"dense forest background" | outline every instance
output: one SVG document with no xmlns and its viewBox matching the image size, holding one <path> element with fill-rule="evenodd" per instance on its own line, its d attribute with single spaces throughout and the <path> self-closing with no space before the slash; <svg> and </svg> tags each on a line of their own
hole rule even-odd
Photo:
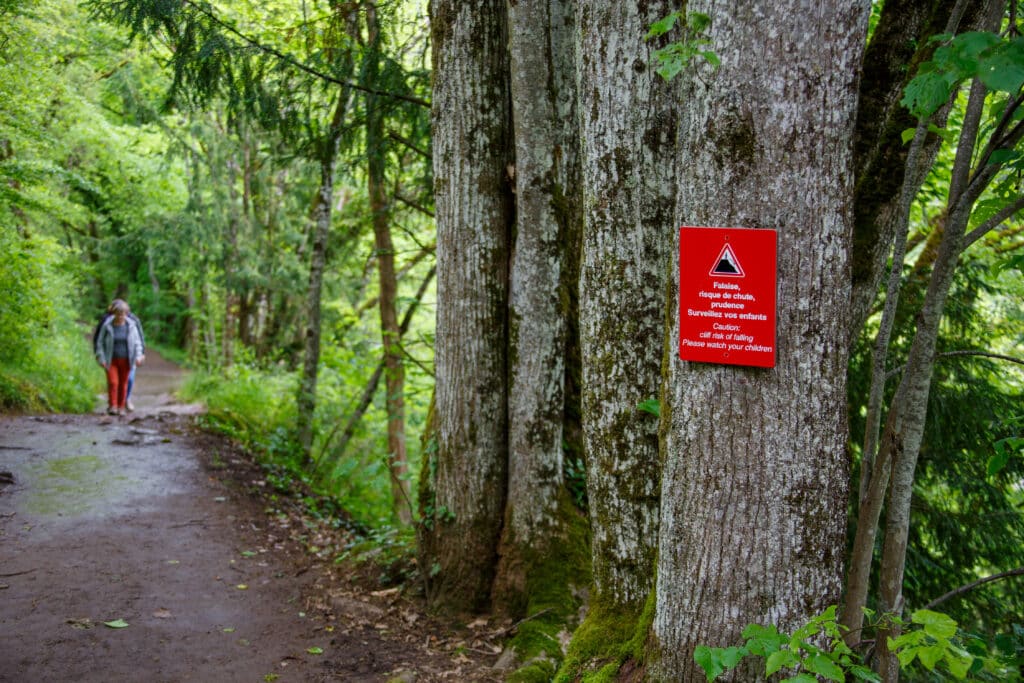
<svg viewBox="0 0 1024 683">
<path fill-rule="evenodd" d="M 421 481 L 435 476 L 433 414 L 439 228 L 434 219 L 436 182 L 439 142 L 431 137 L 432 48 L 426 1 L 341 3 L 180 3 L 184 18 L 156 2 L 75 2 L 71 0 L 0 0 L 0 403 L 6 411 L 90 411 L 102 380 L 85 335 L 113 297 L 125 298 L 144 324 L 147 343 L 192 369 L 187 395 L 207 402 L 209 426 L 232 434 L 256 453 L 281 496 L 315 490 L 308 502 L 326 516 L 340 512 L 386 551 L 385 581 L 431 588 L 429 578 L 447 569 L 442 540 L 431 540 L 429 526 L 448 515 Z M 975 179 L 998 164 L 968 208 L 961 231 L 972 238 L 953 259 L 924 400 L 927 410 L 912 487 L 901 601 L 945 613 L 959 624 L 956 647 L 1002 659 L 968 675 L 1017 681 L 1024 644 L 1024 401 L 1024 228 L 1020 216 L 1021 43 L 1016 2 L 1010 5 L 988 43 L 958 46 L 950 67 L 921 39 L 902 61 L 904 72 L 929 57 L 943 83 L 938 96 L 920 80 L 893 127 L 919 185 L 907 200 L 907 236 L 888 277 L 885 252 L 870 283 L 861 325 L 852 330 L 846 386 L 850 491 L 848 545 L 863 543 L 855 532 L 872 484 L 869 458 L 881 408 L 900 404 L 896 381 L 878 383 L 878 339 L 884 344 L 882 375 L 894 379 L 915 358 L 913 347 L 947 227 L 957 215 L 950 201 L 959 175 L 958 141 L 973 114 L 967 74 L 998 39 L 1010 46 L 990 72 L 1011 75 L 987 85 L 997 94 L 978 109 Z M 583 439 L 566 426 L 558 475 L 574 518 L 586 520 L 596 504 Z M 867 538 L 866 605 L 879 609 L 881 542 Z M 632 419 L 654 437 L 660 393 L 630 396 Z M 677 46 L 703 45 L 704 26 L 693 20 Z M 928 679 L 936 663 L 910 657 L 908 675 Z M 874 41 L 886 7 L 872 5 L 870 27 Z M 884 186 L 891 178 L 870 169 L 861 181 Z M 998 577 L 935 604 L 936 598 L 989 577 Z M 617 665 L 638 653 L 635 645 L 617 652 Z M 867 205 L 874 195 L 858 184 L 858 200 Z M 601 283 L 591 264 L 573 267 Z M 655 16 L 636 28 L 640 45 Z M 552 615 L 571 623 L 574 608 Z M 649 586 L 635 607 L 639 621 Z M 677 219 L 656 229 L 674 232 Z"/>
</svg>

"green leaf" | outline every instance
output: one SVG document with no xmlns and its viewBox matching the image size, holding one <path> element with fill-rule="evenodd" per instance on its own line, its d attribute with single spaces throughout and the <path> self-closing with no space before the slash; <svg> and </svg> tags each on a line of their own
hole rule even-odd
<svg viewBox="0 0 1024 683">
<path fill-rule="evenodd" d="M 903 144 L 909 143 L 914 137 L 916 133 L 916 128 L 908 128 L 903 130 L 901 134 L 901 140 Z"/>
<path fill-rule="evenodd" d="M 917 646 L 913 646 L 898 651 L 897 656 L 900 663 L 901 667 L 909 666 L 918 655 L 919 651 L 924 648 Z M 890 650 L 895 650 L 893 641 L 889 638 L 889 644 Z"/>
<path fill-rule="evenodd" d="M 323 654 L 324 650 L 320 647 L 315 646 L 307 648 L 307 653 L 315 655 Z"/>
<path fill-rule="evenodd" d="M 912 622 L 923 626 L 924 632 L 936 639 L 944 638 L 948 639 L 956 634 L 957 623 L 947 615 L 940 613 L 922 609 L 914 612 L 911 618 Z"/>
<path fill-rule="evenodd" d="M 900 103 L 908 109 L 915 117 L 922 118 L 929 116 L 947 101 L 952 91 L 943 74 L 932 71 L 927 73 L 921 73 L 910 81 L 904 90 L 904 96 Z"/>
<path fill-rule="evenodd" d="M 1022 156 L 1021 152 L 1011 149 L 997 149 L 992 152 L 989 161 L 990 164 L 1001 164 L 1013 161 L 1019 158 Z"/>
<path fill-rule="evenodd" d="M 784 668 L 791 668 L 797 666 L 800 661 L 798 656 L 792 651 L 787 649 L 774 652 L 767 657 L 766 664 L 766 675 L 770 676 L 775 673 Z"/>
<path fill-rule="evenodd" d="M 772 653 L 779 651 L 787 641 L 786 637 L 778 633 L 776 625 L 770 625 L 766 627 L 755 624 L 750 624 L 744 629 L 742 636 L 747 640 L 746 646 L 750 653 L 759 656 L 766 657 Z"/>
<path fill-rule="evenodd" d="M 973 661 L 973 657 L 967 653 L 954 648 L 945 651 L 945 659 L 951 673 L 958 679 L 963 680 L 967 675 Z"/>
<path fill-rule="evenodd" d="M 721 659 L 726 669 L 734 669 L 739 663 L 749 652 L 744 648 L 733 646 L 724 649 L 721 654 Z"/>
<path fill-rule="evenodd" d="M 992 90 L 1015 93 L 1024 85 L 1024 39 L 1018 38 L 1013 41 L 996 46 L 984 57 L 980 61 L 978 68 L 978 75 L 982 82 Z"/>
<path fill-rule="evenodd" d="M 689 12 L 687 15 L 687 27 L 695 34 L 701 33 L 711 26 L 712 21 L 710 16 L 706 14 L 698 12 Z"/>
<path fill-rule="evenodd" d="M 104 625 L 110 628 L 117 629 L 121 629 L 126 628 L 130 625 L 122 619 L 119 619 L 111 621 L 107 622 L 103 622 L 103 626 Z"/>
<path fill-rule="evenodd" d="M 723 673 L 725 669 L 717 652 L 718 648 L 712 648 L 705 646 L 698 646 L 694 652 L 694 660 L 704 671 L 708 682 L 714 681 L 717 677 Z"/>
<path fill-rule="evenodd" d="M 677 11 L 670 14 L 662 19 L 657 21 L 652 24 L 644 40 L 665 34 L 673 28 L 680 17 L 681 13 Z"/>
<path fill-rule="evenodd" d="M 640 410 L 649 413 L 660 418 L 660 402 L 656 399 L 649 399 L 640 402 L 636 407 Z"/>
<path fill-rule="evenodd" d="M 804 663 L 804 668 L 811 672 L 819 675 L 838 683 L 843 683 L 845 679 L 843 671 L 836 663 L 823 654 L 817 654 L 808 658 Z"/>
<path fill-rule="evenodd" d="M 940 661 L 946 653 L 946 647 L 941 643 L 949 641 L 940 641 L 940 644 L 920 648 L 917 653 L 918 658 L 924 667 L 931 671 L 933 671 L 938 661 Z"/>
<path fill-rule="evenodd" d="M 1008 465 L 1010 453 L 1004 450 L 1005 451 L 1000 451 L 988 459 L 987 464 L 987 473 L 990 478 L 998 473 Z"/>
</svg>

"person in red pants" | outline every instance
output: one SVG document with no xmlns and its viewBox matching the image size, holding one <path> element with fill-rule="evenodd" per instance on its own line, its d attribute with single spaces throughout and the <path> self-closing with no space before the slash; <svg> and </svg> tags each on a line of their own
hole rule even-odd
<svg viewBox="0 0 1024 683">
<path fill-rule="evenodd" d="M 95 353 L 97 360 L 107 373 L 108 400 L 108 414 L 126 415 L 126 399 L 129 375 L 132 368 L 144 361 L 143 349 L 140 331 L 128 316 L 129 306 L 122 300 L 118 299 L 113 302 L 110 308 L 112 315 L 104 321 L 96 338 Z"/>
</svg>

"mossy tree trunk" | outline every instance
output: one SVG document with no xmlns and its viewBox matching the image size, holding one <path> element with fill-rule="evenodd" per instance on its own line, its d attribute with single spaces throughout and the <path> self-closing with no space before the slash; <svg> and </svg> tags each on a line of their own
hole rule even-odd
<svg viewBox="0 0 1024 683">
<path fill-rule="evenodd" d="M 508 173 L 513 160 L 505 6 L 502 0 L 466 3 L 455 0 L 435 0 L 431 4 L 433 72 L 433 155 L 437 228 L 438 293 L 435 356 L 436 380 L 433 434 L 421 485 L 420 552 L 432 605 L 447 611 L 475 611 L 489 606 L 505 503 L 508 462 L 507 429 L 508 269 L 513 208 Z"/>
<path fill-rule="evenodd" d="M 566 495 L 563 474 L 563 452 L 567 364 L 572 292 L 577 284 L 565 275 L 574 272 L 579 248 L 579 207 L 578 136 L 575 125 L 574 5 L 566 0 L 522 0 L 508 6 L 510 78 L 515 145 L 514 181 L 516 205 L 516 222 L 510 274 L 509 311 L 508 492 L 498 571 L 494 589 L 495 607 L 502 612 L 521 615 L 530 597 L 528 585 L 536 564 L 550 554 L 551 545 L 565 543 L 560 501 Z"/>
<path fill-rule="evenodd" d="M 677 225 L 675 215 L 675 134 L 680 103 L 674 90 L 655 73 L 651 53 L 656 47 L 643 39 L 651 24 L 674 10 L 673 2 L 603 2 L 588 0 L 581 3 L 579 103 L 584 195 L 584 230 L 580 305 L 583 388 L 583 429 L 587 468 L 588 501 L 591 513 L 593 573 L 597 596 L 612 608 L 639 611 L 652 587 L 657 538 L 660 473 L 656 416 L 637 408 L 642 401 L 657 398 L 661 381 L 665 292 L 669 255 Z"/>
<path fill-rule="evenodd" d="M 856 176 L 852 268 L 853 287 L 851 300 L 850 337 L 854 340 L 861 332 L 875 300 L 895 233 L 900 227 L 900 200 L 906 175 L 915 186 L 920 186 L 937 153 L 941 139 L 933 134 L 929 136 L 914 167 L 907 168 L 909 146 L 903 143 L 902 134 L 917 124 L 908 110 L 899 103 L 905 86 L 916 71 L 916 65 L 933 55 L 936 44 L 928 41 L 929 37 L 945 31 L 955 4 L 948 0 L 890 0 L 883 5 L 882 12 L 864 56 L 854 143 L 854 159 Z"/>
<path fill-rule="evenodd" d="M 776 366 L 769 370 L 680 362 L 677 280 L 670 289 L 669 350 L 663 406 L 664 468 L 653 651 L 658 652 L 655 675 L 667 680 L 703 680 L 704 674 L 692 659 L 696 645 L 736 645 L 746 623 L 776 624 L 786 631 L 840 599 L 848 488 L 846 395 L 853 181 L 852 146 L 860 67 L 866 35 L 869 3 L 822 2 L 811 11 L 803 1 L 734 4 L 714 0 L 689 3 L 688 10 L 710 16 L 709 36 L 722 65 L 717 70 L 695 63 L 683 74 L 678 216 L 686 225 L 766 227 L 778 230 L 778 294 Z M 758 680 L 759 672 L 747 669 L 738 680 Z"/>
</svg>

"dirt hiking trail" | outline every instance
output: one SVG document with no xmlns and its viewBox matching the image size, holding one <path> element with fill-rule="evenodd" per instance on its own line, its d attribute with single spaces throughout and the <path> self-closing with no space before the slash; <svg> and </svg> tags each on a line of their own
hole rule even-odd
<svg viewBox="0 0 1024 683">
<path fill-rule="evenodd" d="M 225 440 L 196 430 L 193 417 L 202 407 L 176 404 L 172 394 L 183 376 L 180 370 L 152 352 L 138 372 L 133 401 L 137 411 L 124 419 L 97 413 L 78 416 L 0 416 L 0 472 L 10 472 L 13 483 L 0 483 L 0 680 L 19 683 L 108 682 L 415 681 L 498 681 L 503 677 L 491 667 L 500 648 L 487 635 L 501 631 L 481 620 L 457 631 L 433 620 L 397 588 L 384 588 L 333 562 L 345 533 L 278 509 L 270 516 L 261 470 Z"/>
</svg>

